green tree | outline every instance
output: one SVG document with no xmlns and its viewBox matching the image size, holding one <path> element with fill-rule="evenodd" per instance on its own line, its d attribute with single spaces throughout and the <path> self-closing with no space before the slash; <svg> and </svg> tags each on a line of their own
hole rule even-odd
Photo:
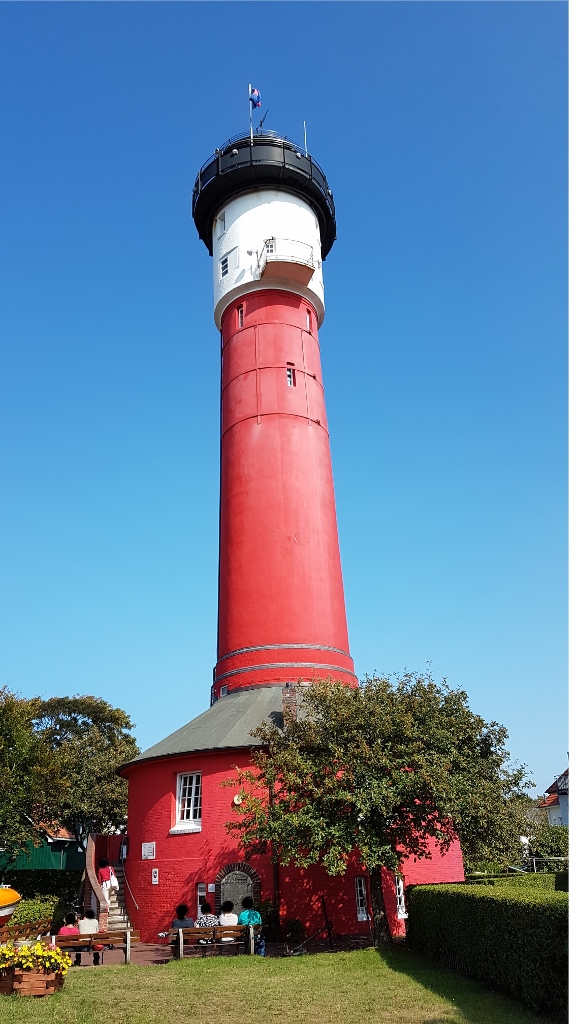
<svg viewBox="0 0 576 1024">
<path fill-rule="evenodd" d="M 39 702 L 34 718 L 37 734 L 58 758 L 69 786 L 60 807 L 59 820 L 73 831 L 80 842 L 84 841 L 90 832 L 112 833 L 125 830 L 127 814 L 127 782 L 116 774 L 118 767 L 137 755 L 138 748 L 131 732 L 133 725 L 126 712 L 97 697 L 77 695 L 73 697 L 55 697 Z"/>
<path fill-rule="evenodd" d="M 530 854 L 535 857 L 540 858 L 552 858 L 567 857 L 569 852 L 569 830 L 568 826 L 560 825 L 553 825 L 545 824 L 539 829 L 531 839 L 530 844 Z M 566 866 L 558 864 L 558 870 Z M 553 870 L 552 861 L 549 867 Z"/>
<path fill-rule="evenodd" d="M 25 699 L 5 687 L 0 689 L 0 842 L 5 858 L 9 860 L 25 849 L 30 841 L 37 845 L 41 838 L 40 826 L 55 821 L 66 787 L 60 761 L 44 738 L 35 731 L 34 722 L 40 703 L 39 698 Z"/>
<path fill-rule="evenodd" d="M 300 688 L 298 716 L 288 716 L 283 729 L 265 723 L 254 733 L 263 745 L 253 753 L 253 768 L 239 773 L 243 799 L 227 828 L 241 843 L 247 855 L 269 849 L 281 864 L 321 865 L 332 875 L 344 872 L 350 859 L 358 855 L 369 871 L 376 942 L 389 938 L 382 891 L 382 868 L 398 871 L 405 856 L 429 857 L 428 842 L 433 839 L 444 852 L 458 836 L 468 860 L 502 854 L 511 837 L 508 801 L 527 786 L 524 767 L 511 767 L 505 745 L 507 730 L 472 713 L 465 692 L 436 684 L 429 674 L 418 676 L 408 673 L 395 681 L 374 676 L 355 689 L 329 680 Z"/>
</svg>

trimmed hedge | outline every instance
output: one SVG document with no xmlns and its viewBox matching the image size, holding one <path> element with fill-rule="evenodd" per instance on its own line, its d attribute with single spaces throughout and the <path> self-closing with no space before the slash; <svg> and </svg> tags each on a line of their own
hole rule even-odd
<svg viewBox="0 0 576 1024">
<path fill-rule="evenodd" d="M 466 886 L 476 886 L 481 885 L 499 888 L 514 888 L 537 889 L 553 891 L 557 888 L 556 883 L 556 877 L 555 873 L 535 872 L 521 874 L 486 877 L 470 878 L 466 879 Z"/>
<path fill-rule="evenodd" d="M 567 1020 L 568 977 L 568 894 L 534 887 L 469 885 L 454 884 L 409 887 L 408 892 L 408 941 L 411 946 L 445 963 L 456 970 L 510 995 L 536 1011 L 551 1013 Z"/>
</svg>

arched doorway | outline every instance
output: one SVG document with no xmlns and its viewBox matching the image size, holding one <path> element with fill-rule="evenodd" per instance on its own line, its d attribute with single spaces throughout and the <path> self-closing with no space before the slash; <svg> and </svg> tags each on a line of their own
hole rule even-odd
<svg viewBox="0 0 576 1024">
<path fill-rule="evenodd" d="M 220 871 L 216 879 L 215 894 L 216 912 L 219 913 L 221 905 L 224 901 L 229 900 L 234 904 L 234 912 L 240 914 L 242 899 L 249 895 L 257 905 L 261 902 L 261 884 L 259 875 L 250 865 L 244 862 L 237 862 L 228 865 Z"/>
</svg>

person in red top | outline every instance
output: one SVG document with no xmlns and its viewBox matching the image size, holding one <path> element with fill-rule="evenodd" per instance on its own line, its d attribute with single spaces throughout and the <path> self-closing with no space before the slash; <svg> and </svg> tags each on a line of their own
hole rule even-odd
<svg viewBox="0 0 576 1024">
<path fill-rule="evenodd" d="M 79 936 L 80 932 L 76 924 L 76 916 L 72 913 L 68 913 L 65 918 L 65 924 L 60 929 L 58 933 L 59 936 Z M 76 950 L 74 966 L 81 966 L 81 956 L 80 951 Z"/>
<path fill-rule="evenodd" d="M 108 860 L 101 858 L 98 873 L 98 882 L 100 883 L 106 904 L 110 909 L 110 890 L 116 877 L 113 869 L 109 864 Z"/>
</svg>

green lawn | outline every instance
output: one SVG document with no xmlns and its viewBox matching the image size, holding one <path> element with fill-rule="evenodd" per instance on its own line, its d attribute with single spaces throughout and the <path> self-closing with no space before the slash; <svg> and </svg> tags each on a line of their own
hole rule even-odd
<svg viewBox="0 0 576 1024">
<path fill-rule="evenodd" d="M 41 999 L 0 996 L 0 1022 L 53 1022 L 57 1024 L 269 1024 L 390 1024 L 541 1024 L 544 1018 L 534 1016 L 506 998 L 492 993 L 404 948 L 393 948 L 381 956 L 374 949 L 285 959 L 266 959 L 251 957 L 192 959 L 156 966 L 113 966 L 69 972 L 62 993 Z"/>
</svg>

